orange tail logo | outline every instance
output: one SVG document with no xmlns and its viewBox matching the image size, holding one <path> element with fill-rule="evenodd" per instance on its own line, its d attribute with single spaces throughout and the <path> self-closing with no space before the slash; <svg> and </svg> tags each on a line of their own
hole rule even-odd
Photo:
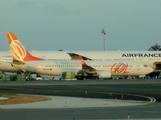
<svg viewBox="0 0 161 120">
<path fill-rule="evenodd" d="M 24 61 L 30 61 L 39 60 L 43 60 L 44 59 L 40 58 L 33 56 L 29 53 L 27 49 L 25 49 L 25 48 L 20 42 L 15 35 L 11 32 L 7 32 L 7 36 L 10 48 L 10 49 L 12 53 L 13 60 Z"/>
</svg>

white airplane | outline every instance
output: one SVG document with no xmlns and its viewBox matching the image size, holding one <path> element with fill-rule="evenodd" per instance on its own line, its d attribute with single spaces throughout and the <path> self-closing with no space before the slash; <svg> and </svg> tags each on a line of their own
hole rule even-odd
<svg viewBox="0 0 161 120">
<path fill-rule="evenodd" d="M 79 54 L 80 55 L 82 56 L 84 60 L 116 60 L 121 61 L 119 60 L 135 61 L 142 62 L 146 64 L 154 69 L 154 72 L 151 73 L 150 76 L 157 76 L 160 74 L 161 70 L 161 52 L 159 51 L 30 51 L 33 55 L 37 56 L 46 60 L 74 60 L 78 59 Z M 0 52 L 0 71 L 15 72 L 20 72 L 20 70 L 21 69 L 15 68 L 9 64 L 12 62 L 12 57 L 10 52 L 8 51 L 2 51 L 4 52 Z"/>
<path fill-rule="evenodd" d="M 80 55 L 82 56 L 84 60 L 116 60 L 121 61 L 119 60 L 125 61 L 123 60 L 131 61 L 135 61 L 142 62 L 146 64 L 150 67 L 154 69 L 154 72 L 150 73 L 150 76 L 159 76 L 159 75 L 161 71 L 161 52 L 159 51 L 30 51 L 33 55 L 37 56 L 46 60 L 74 60 L 78 59 L 79 54 Z M 10 64 L 12 61 L 12 57 L 10 52 L 2 51 L 4 52 L 0 52 L 0 71 L 15 72 L 20 72 L 20 70 L 11 66 Z"/>
<path fill-rule="evenodd" d="M 79 60 L 55 60 L 50 61 L 30 54 L 28 50 L 23 46 L 17 38 L 12 32 L 8 32 L 7 35 L 8 40 L 13 60 L 12 66 L 18 68 L 23 71 L 26 71 L 39 74 L 49 75 L 54 76 L 58 76 L 62 74 L 62 72 L 67 72 L 71 71 L 76 73 L 75 74 L 77 79 L 92 78 L 90 77 L 99 78 L 108 78 L 118 76 L 116 77 L 123 76 L 144 76 L 147 74 L 152 72 L 154 70 L 150 67 L 149 67 L 145 64 L 140 62 L 130 61 L 118 61 L 112 60 L 114 61 L 109 60 L 99 61 L 93 61 L 89 60 L 85 61 L 83 60 L 82 56 L 79 55 Z"/>
</svg>

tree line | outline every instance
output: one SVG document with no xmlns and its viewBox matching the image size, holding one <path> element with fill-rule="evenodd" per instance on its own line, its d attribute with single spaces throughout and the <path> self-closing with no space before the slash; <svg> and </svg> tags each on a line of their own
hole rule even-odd
<svg viewBox="0 0 161 120">
<path fill-rule="evenodd" d="M 161 46 L 157 44 L 156 44 L 152 46 L 147 50 L 150 51 L 161 51 Z"/>
</svg>

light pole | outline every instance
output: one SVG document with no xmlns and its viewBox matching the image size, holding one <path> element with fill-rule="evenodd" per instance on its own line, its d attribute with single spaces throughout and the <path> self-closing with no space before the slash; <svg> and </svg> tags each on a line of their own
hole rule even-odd
<svg viewBox="0 0 161 120">
<path fill-rule="evenodd" d="M 106 33 L 104 29 L 103 27 L 101 33 L 103 34 L 104 46 L 104 52 L 105 50 L 105 37 Z"/>
</svg>

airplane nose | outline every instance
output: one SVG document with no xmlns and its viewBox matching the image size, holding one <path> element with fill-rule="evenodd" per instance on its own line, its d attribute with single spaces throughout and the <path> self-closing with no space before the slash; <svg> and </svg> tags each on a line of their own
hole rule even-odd
<svg viewBox="0 0 161 120">
<path fill-rule="evenodd" d="M 153 72 L 155 70 L 153 68 L 149 67 L 149 73 Z"/>
</svg>

